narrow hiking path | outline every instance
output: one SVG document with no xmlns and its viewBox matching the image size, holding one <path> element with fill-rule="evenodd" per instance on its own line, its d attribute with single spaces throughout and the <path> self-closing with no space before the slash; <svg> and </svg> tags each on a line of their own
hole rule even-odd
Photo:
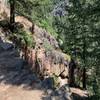
<svg viewBox="0 0 100 100">
<path fill-rule="evenodd" d="M 28 69 L 27 70 L 27 66 L 25 66 L 24 61 L 20 58 L 18 53 L 17 50 L 10 49 L 8 50 L 4 50 L 0 48 L 0 100 L 42 100 L 43 94 L 44 94 L 43 89 L 42 91 L 40 87 L 39 89 L 39 83 L 36 81 L 38 81 L 35 75 Z M 0 47 L 4 46 L 5 47 L 8 45 L 2 44 L 2 46 L 0 42 Z"/>
</svg>

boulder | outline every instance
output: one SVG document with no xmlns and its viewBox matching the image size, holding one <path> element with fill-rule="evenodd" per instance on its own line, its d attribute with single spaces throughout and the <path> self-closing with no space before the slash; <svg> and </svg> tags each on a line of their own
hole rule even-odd
<svg viewBox="0 0 100 100">
<path fill-rule="evenodd" d="M 43 76 L 47 75 L 50 76 L 53 74 L 55 74 L 57 76 L 61 75 L 65 77 L 69 76 L 68 75 L 68 64 L 67 66 L 64 62 L 64 57 L 63 57 L 61 52 L 53 50 L 54 51 L 50 51 L 48 55 L 47 54 L 45 48 L 39 48 L 37 49 L 32 50 L 31 48 L 29 55 L 28 53 L 27 57 L 28 55 L 28 62 L 32 67 L 33 71 L 38 73 L 39 74 Z M 38 72 L 37 70 L 38 68 Z M 67 61 L 66 62 L 67 64 Z"/>
</svg>

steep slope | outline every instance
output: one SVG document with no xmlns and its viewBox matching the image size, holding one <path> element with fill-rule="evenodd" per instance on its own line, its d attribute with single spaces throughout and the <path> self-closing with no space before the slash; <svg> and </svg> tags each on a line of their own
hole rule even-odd
<svg viewBox="0 0 100 100">
<path fill-rule="evenodd" d="M 37 62 L 39 66 L 37 66 L 39 70 L 40 72 L 41 70 L 40 74 L 45 73 L 47 73 L 51 71 L 52 72 L 48 74 L 53 74 L 53 73 L 57 75 L 58 77 L 61 73 L 63 73 L 61 74 L 66 73 L 68 77 L 68 67 L 67 69 L 68 63 L 69 63 L 71 59 L 70 56 L 67 55 L 63 53 L 62 52 L 59 47 L 58 43 L 55 38 L 51 35 L 49 34 L 51 33 L 45 32 L 47 31 L 43 29 L 38 27 L 37 25 L 34 25 L 34 30 L 32 31 L 35 31 L 31 34 L 33 34 L 33 38 L 36 44 L 35 47 L 35 49 L 31 50 L 29 47 L 30 51 L 29 49 L 30 53 L 26 55 L 28 56 L 27 58 L 32 65 L 32 63 L 34 64 L 32 66 L 35 71 L 36 64 L 35 66 L 36 60 L 39 60 L 39 62 Z M 16 22 L 19 22 L 24 25 L 24 28 L 28 30 L 29 32 L 30 30 L 28 29 L 32 28 L 32 23 L 25 18 L 21 16 L 17 16 L 16 18 Z M 37 57 L 37 58 L 34 57 L 38 56 Z M 45 71 L 49 70 L 48 71 L 48 72 Z"/>
</svg>

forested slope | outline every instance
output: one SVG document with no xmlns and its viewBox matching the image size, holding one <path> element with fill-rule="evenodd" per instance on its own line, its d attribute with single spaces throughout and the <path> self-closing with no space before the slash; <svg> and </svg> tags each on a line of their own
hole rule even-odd
<svg viewBox="0 0 100 100">
<path fill-rule="evenodd" d="M 99 0 L 94 1 L 84 0 L 80 1 L 76 0 L 68 0 L 70 1 L 64 0 L 53 0 L 55 1 L 45 0 L 42 1 L 38 0 L 26 0 L 28 1 L 19 0 L 13 1 L 15 0 L 9 0 L 8 5 L 7 3 L 5 4 L 9 7 L 7 8 L 4 3 L 4 9 L 1 9 L 0 19 L 1 17 L 0 25 L 2 30 L 3 28 L 3 33 L 7 32 L 7 36 L 12 42 L 13 40 L 14 48 L 15 48 L 19 49 L 20 53 L 20 57 L 28 62 L 32 71 L 42 80 L 49 78 L 47 77 L 51 77 L 54 79 L 54 83 L 53 88 L 56 88 L 60 86 L 60 87 L 65 84 L 69 84 L 72 87 L 76 87 L 88 90 L 91 98 L 92 99 L 91 95 L 92 97 L 93 95 L 93 100 L 95 99 L 99 100 L 99 94 L 100 90 L 99 85 L 99 71 L 100 73 L 99 66 L 99 37 L 100 39 L 99 32 L 99 25 L 100 21 L 99 12 L 100 9 L 99 4 L 100 4 Z M 63 81 L 67 81 L 64 84 L 63 83 Z M 61 82 L 57 81 L 60 80 Z"/>
</svg>

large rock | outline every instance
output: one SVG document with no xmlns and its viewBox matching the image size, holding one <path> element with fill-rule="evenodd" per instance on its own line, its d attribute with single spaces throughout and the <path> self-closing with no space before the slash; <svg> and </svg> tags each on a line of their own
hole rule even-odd
<svg viewBox="0 0 100 100">
<path fill-rule="evenodd" d="M 56 54 L 56 51 L 55 54 L 52 53 L 48 55 L 46 55 L 46 52 L 44 48 L 42 48 L 37 50 L 32 50 L 28 56 L 28 62 L 33 65 L 31 65 L 33 70 L 36 72 L 37 70 L 35 69 L 38 69 L 38 75 L 39 73 L 44 76 L 45 75 L 49 75 L 54 74 L 58 76 L 61 75 L 65 77 L 69 76 L 68 75 L 68 66 L 65 65 L 63 59 L 64 61 L 64 57 Z"/>
</svg>

